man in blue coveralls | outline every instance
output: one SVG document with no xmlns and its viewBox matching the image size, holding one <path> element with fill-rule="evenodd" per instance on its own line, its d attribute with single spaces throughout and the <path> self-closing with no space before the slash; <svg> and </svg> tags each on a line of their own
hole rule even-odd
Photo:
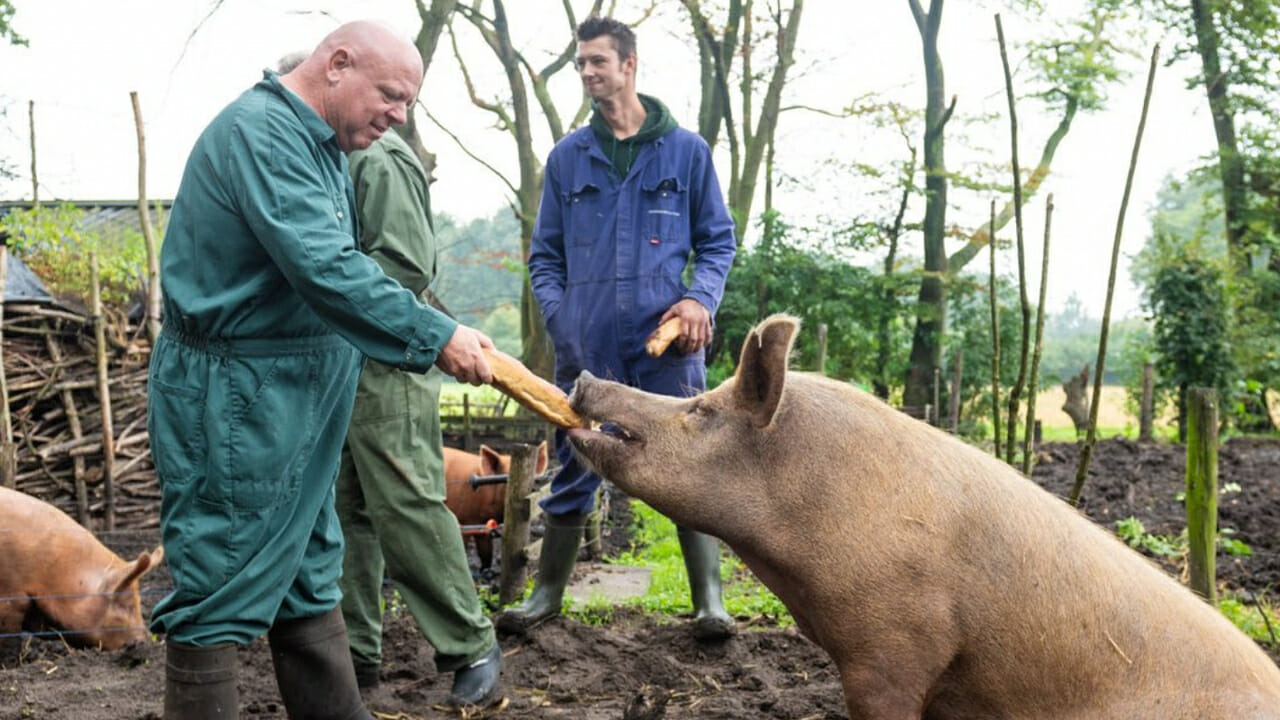
<svg viewBox="0 0 1280 720">
<path fill-rule="evenodd" d="M 220 113 L 199 137 L 187 162 L 162 249 L 164 323 L 150 365 L 148 430 L 162 490 L 161 534 L 175 587 L 152 611 L 152 630 L 166 634 L 166 720 L 237 717 L 236 650 L 266 633 L 285 710 L 292 719 L 372 720 L 359 695 L 339 604 L 343 541 L 334 506 L 334 483 L 363 355 L 390 366 L 422 373 L 434 366 L 473 385 L 492 380 L 482 352 L 492 341 L 423 304 L 358 248 L 353 188 L 344 153 L 368 147 L 392 125 L 403 123 L 422 82 L 422 63 L 413 44 L 382 25 L 362 20 L 335 29 L 298 68 L 281 77 L 272 71 Z"/>
<path fill-rule="evenodd" d="M 555 382 L 567 391 L 582 370 L 656 393 L 688 397 L 706 389 L 704 350 L 712 338 L 712 317 L 720 301 L 736 248 L 733 222 L 725 206 L 707 143 L 696 133 L 680 128 L 660 100 L 636 92 L 636 36 L 626 25 L 611 18 L 591 16 L 577 28 L 577 69 L 595 108 L 589 124 L 562 139 L 549 154 L 529 263 L 532 286 L 556 350 Z M 552 494 L 542 502 L 546 526 L 535 589 L 526 602 L 498 616 L 498 630 L 518 634 L 559 613 L 564 591 L 575 562 L 583 526 L 601 479 L 578 463 L 562 431 L 557 433 L 557 452 L 563 467 L 552 480 Z M 701 639 L 723 639 L 733 633 L 733 624 L 721 602 L 718 540 L 680 527 L 678 535 L 688 573 L 695 614 L 694 635 Z M 675 316 L 683 328 L 672 349 L 657 359 L 645 354 L 644 340 L 660 323 Z M 692 282 L 686 287 L 681 276 L 692 257 Z"/>
</svg>

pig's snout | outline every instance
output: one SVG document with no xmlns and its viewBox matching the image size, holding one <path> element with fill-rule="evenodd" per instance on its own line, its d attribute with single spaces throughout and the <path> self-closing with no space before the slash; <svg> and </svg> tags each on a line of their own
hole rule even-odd
<svg viewBox="0 0 1280 720">
<path fill-rule="evenodd" d="M 585 414 L 586 407 L 588 388 L 591 384 L 597 381 L 597 378 L 587 370 L 582 370 L 575 382 L 569 397 L 569 402 L 572 408 L 581 414 Z"/>
</svg>

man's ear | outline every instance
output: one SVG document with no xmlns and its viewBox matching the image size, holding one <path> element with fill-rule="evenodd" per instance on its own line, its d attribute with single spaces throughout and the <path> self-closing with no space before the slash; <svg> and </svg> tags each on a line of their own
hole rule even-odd
<svg viewBox="0 0 1280 720">
<path fill-rule="evenodd" d="M 779 405 L 784 389 L 788 358 L 794 338 L 798 330 L 799 320 L 793 317 L 779 314 L 771 316 L 753 328 L 744 342 L 736 375 L 735 394 L 739 404 L 748 411 L 756 427 L 765 427 L 771 423 Z"/>
</svg>

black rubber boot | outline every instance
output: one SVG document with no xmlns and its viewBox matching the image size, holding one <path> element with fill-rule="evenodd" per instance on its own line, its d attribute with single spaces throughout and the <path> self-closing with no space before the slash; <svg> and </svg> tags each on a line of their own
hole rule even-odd
<svg viewBox="0 0 1280 720">
<path fill-rule="evenodd" d="M 359 693 L 340 608 L 335 608 L 324 615 L 278 622 L 272 627 L 268 635 L 277 682 L 288 716 L 294 720 L 374 720 L 365 707 Z"/>
<path fill-rule="evenodd" d="M 498 631 L 509 634 L 523 635 L 530 629 L 560 613 L 565 589 L 577 559 L 579 545 L 587 517 L 587 513 L 570 513 L 561 515 L 545 514 L 546 527 L 542 542 L 534 590 L 521 605 L 504 611 L 499 615 L 495 624 Z"/>
<path fill-rule="evenodd" d="M 229 644 L 201 647 L 166 641 L 166 682 L 164 702 L 164 720 L 233 720 L 238 717 L 239 707 L 236 677 L 238 665 L 237 645 Z"/>
<path fill-rule="evenodd" d="M 719 541 L 713 536 L 678 527 L 677 534 L 689 578 L 692 602 L 695 610 L 693 633 L 698 640 L 724 640 L 735 632 L 734 622 L 724 609 L 721 594 Z"/>
<path fill-rule="evenodd" d="M 501 693 L 500 678 L 502 663 L 502 653 L 500 645 L 495 641 L 494 645 L 482 658 L 455 671 L 454 680 L 449 697 L 449 703 L 455 707 L 487 707 L 499 699 Z"/>
</svg>

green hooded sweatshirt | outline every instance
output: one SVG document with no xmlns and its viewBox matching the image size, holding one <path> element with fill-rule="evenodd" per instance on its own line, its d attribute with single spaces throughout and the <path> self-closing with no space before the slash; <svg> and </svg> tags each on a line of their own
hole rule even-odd
<svg viewBox="0 0 1280 720">
<path fill-rule="evenodd" d="M 625 178 L 641 145 L 662 136 L 677 126 L 677 122 L 663 103 L 654 97 L 638 94 L 639 99 L 646 111 L 646 116 L 642 125 L 635 135 L 621 140 L 617 139 L 613 130 L 597 108 L 590 117 L 590 124 L 598 139 L 602 150 L 612 163 L 619 176 Z"/>
</svg>

